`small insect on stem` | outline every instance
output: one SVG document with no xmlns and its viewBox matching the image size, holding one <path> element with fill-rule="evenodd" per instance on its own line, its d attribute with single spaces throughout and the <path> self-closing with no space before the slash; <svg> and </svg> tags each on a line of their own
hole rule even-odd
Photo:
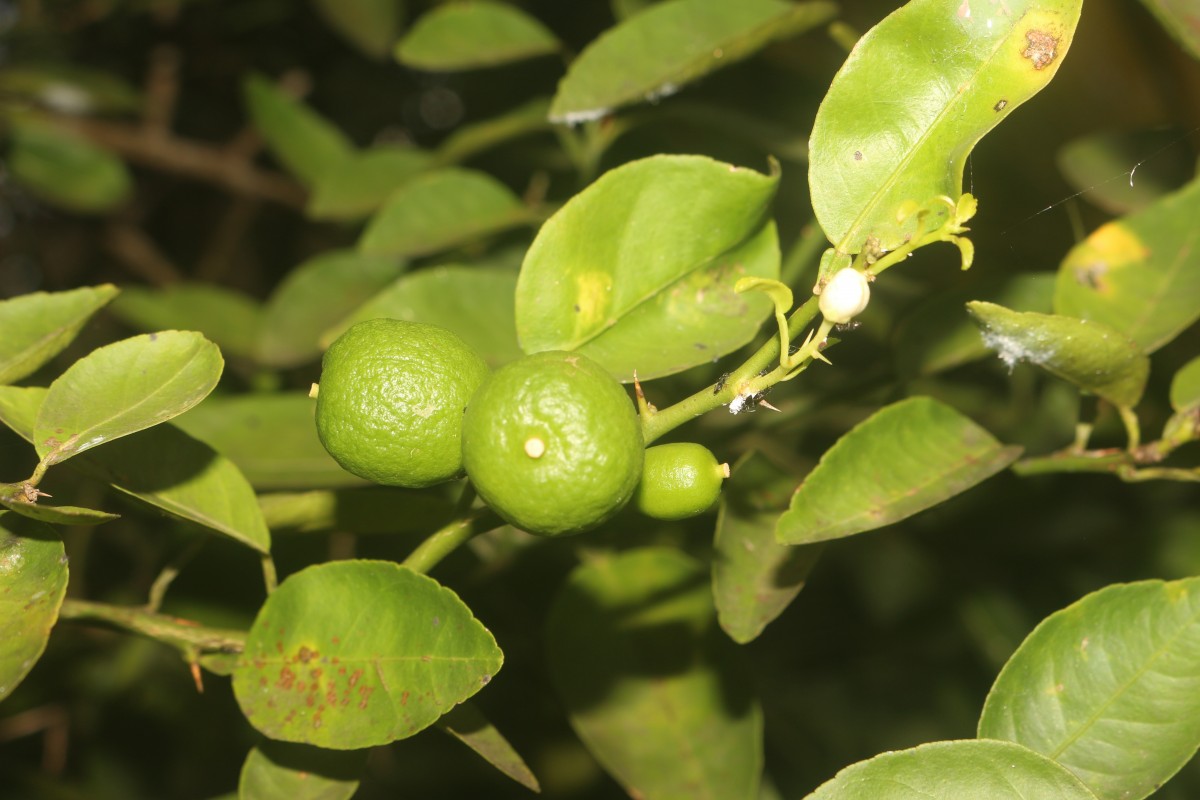
<svg viewBox="0 0 1200 800">
<path fill-rule="evenodd" d="M 729 371 L 721 375 L 714 386 L 713 393 L 715 395 L 720 393 L 724 389 L 727 380 L 731 374 Z"/>
</svg>

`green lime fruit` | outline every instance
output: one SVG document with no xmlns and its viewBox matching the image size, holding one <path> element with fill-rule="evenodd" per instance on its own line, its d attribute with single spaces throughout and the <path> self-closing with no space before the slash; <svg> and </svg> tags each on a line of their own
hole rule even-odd
<svg viewBox="0 0 1200 800">
<path fill-rule="evenodd" d="M 464 407 L 490 372 L 482 358 L 456 334 L 438 326 L 391 319 L 373 319 L 355 324 L 338 337 L 324 355 L 316 405 L 316 427 L 323 446 L 345 470 L 379 484 L 413 488 L 431 486 L 462 474 L 461 432 Z"/>
<path fill-rule="evenodd" d="M 647 516 L 663 520 L 679 520 L 700 514 L 712 507 L 719 496 L 724 478 L 729 476 L 728 464 L 719 464 L 713 453 L 701 445 L 693 443 L 675 443 L 651 447 L 646 450 L 642 477 L 635 496 L 636 507 Z"/>
<path fill-rule="evenodd" d="M 625 389 L 597 363 L 578 353 L 548 351 L 531 355 L 501 367 L 488 378 L 469 403 L 463 422 L 463 453 L 466 472 L 481 497 L 504 519 L 527 532 L 548 536 L 578 533 L 601 524 L 630 500 L 641 473 L 644 448 L 639 418 Z"/>
</svg>

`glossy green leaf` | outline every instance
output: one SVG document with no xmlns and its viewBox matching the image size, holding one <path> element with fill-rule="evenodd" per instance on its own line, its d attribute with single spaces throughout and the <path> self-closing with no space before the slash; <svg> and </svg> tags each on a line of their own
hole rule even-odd
<svg viewBox="0 0 1200 800">
<path fill-rule="evenodd" d="M 442 142 L 437 151 L 437 157 L 440 163 L 447 164 L 460 163 L 479 153 L 522 136 L 553 129 L 547 118 L 550 104 L 550 98 L 538 97 L 496 117 L 460 126 Z"/>
<path fill-rule="evenodd" d="M 372 218 L 359 241 L 359 251 L 369 255 L 414 256 L 430 254 L 468 243 L 479 238 L 530 222 L 531 214 L 509 188 L 485 173 L 457 168 L 447 168 L 423 174 L 409 181 L 394 192 L 383 206 Z"/>
<path fill-rule="evenodd" d="M 199 403 L 217 385 L 224 363 L 218 348 L 198 333 L 187 331 L 165 331 L 130 338 L 96 349 L 76 362 L 51 384 L 34 425 L 34 443 L 40 457 L 49 464 L 55 464 L 98 445 L 169 420 Z"/>
<path fill-rule="evenodd" d="M 986 701 L 979 725 L 979 736 L 1014 741 L 1052 758 L 1075 773 L 1102 800 L 1140 800 L 1150 795 L 1192 758 L 1200 744 L 1200 578 L 1172 582 L 1152 581 L 1105 587 L 1045 619 L 1018 648 L 998 677 Z"/>
<path fill-rule="evenodd" d="M 177 421 L 178 426 L 192 436 L 206 443 L 233 462 L 257 490 L 285 489 L 330 488 L 365 485 L 366 481 L 343 470 L 324 449 L 317 436 L 315 422 L 315 402 L 303 392 L 272 394 L 255 394 L 211 398 Z"/>
<path fill-rule="evenodd" d="M 273 291 L 264 308 L 256 354 L 260 363 L 277 368 L 290 368 L 316 360 L 324 349 L 318 340 L 322 331 L 339 321 L 390 283 L 405 267 L 395 258 L 365 256 L 352 250 L 326 252 L 314 257 L 294 268 Z"/>
<path fill-rule="evenodd" d="M 349 800 L 357 791 L 370 752 L 366 750 L 332 750 L 294 743 L 263 740 L 249 752 L 241 770 L 238 789 L 238 800 Z"/>
<path fill-rule="evenodd" d="M 437 6 L 419 18 L 395 48 L 396 59 L 407 66 L 430 71 L 454 71 L 496 66 L 556 52 L 560 46 L 555 36 L 538 21 L 513 5 L 487 0 L 464 0 L 459 2 Z"/>
<path fill-rule="evenodd" d="M 16 180 L 45 201 L 70 211 L 85 213 L 97 213 L 109 211 L 125 202 L 132 192 L 132 180 L 122 160 L 76 134 L 39 124 L 16 125 L 11 131 L 12 143 L 6 158 L 6 166 Z"/>
<path fill-rule="evenodd" d="M 136 91 L 124 81 L 110 74 L 96 70 L 62 63 L 52 64 L 20 65 L 8 63 L 0 74 L 0 92 L 7 97 L 31 100 L 57 113 L 72 115 L 134 112 L 140 107 L 141 100 Z"/>
<path fill-rule="evenodd" d="M 504 774 L 531 791 L 540 792 L 539 782 L 519 754 L 495 726 L 491 724 L 470 700 L 454 708 L 439 720 L 439 727 L 466 745 Z"/>
<path fill-rule="evenodd" d="M 432 158 L 428 153 L 414 148 L 379 147 L 351 155 L 335 170 L 326 171 L 315 182 L 305 212 L 311 219 L 353 221 L 367 217 L 379 208 L 395 190 L 432 165 Z"/>
<path fill-rule="evenodd" d="M 1173 377 L 1170 389 L 1170 401 L 1173 409 L 1178 412 L 1200 406 L 1200 355 L 1187 363 Z"/>
<path fill-rule="evenodd" d="M 1070 251 L 1060 267 L 1055 296 L 1055 312 L 1105 324 L 1136 342 L 1146 354 L 1154 352 L 1200 318 L 1200 228 L 1200 178 L 1138 213 L 1102 226 Z"/>
<path fill-rule="evenodd" d="M 1083 0 L 1011 0 L 1003 4 L 944 0 L 911 0 L 864 34 L 834 79 L 820 107 L 812 130 L 809 181 L 814 211 L 827 236 L 841 253 L 857 253 L 872 236 L 884 251 L 898 248 L 918 227 L 916 211 L 941 195 L 955 202 L 961 195 L 964 164 L 975 144 L 1013 110 L 1041 90 L 1055 74 L 1072 41 Z"/>
<path fill-rule="evenodd" d="M 331 123 L 300 101 L 287 94 L 271 81 L 259 75 L 249 75 L 243 85 L 244 96 L 252 121 L 274 155 L 290 172 L 308 186 L 316 185 L 327 171 L 340 168 L 355 153 L 353 143 Z"/>
<path fill-rule="evenodd" d="M 0 421 L 28 442 L 32 443 L 34 435 L 34 423 L 47 391 L 44 387 L 22 387 L 0 386 Z"/>
<path fill-rule="evenodd" d="M 522 355 L 517 341 L 514 314 L 514 298 L 518 274 L 513 270 L 501 267 L 447 265 L 422 270 L 402 277 L 367 301 L 352 314 L 322 336 L 322 340 L 326 345 L 347 328 L 360 321 L 378 318 L 391 318 L 438 325 L 458 333 L 493 368 L 517 359 Z"/>
<path fill-rule="evenodd" d="M 1176 128 L 1158 128 L 1151 130 L 1143 130 L 1093 133 L 1073 140 L 1059 150 L 1056 160 L 1065 180 L 1086 200 L 1114 215 L 1125 214 L 1143 209 L 1164 195 L 1179 187 L 1181 176 L 1187 176 L 1192 170 L 1189 156 L 1180 148 L 1173 146 L 1186 136 L 1186 132 Z"/>
<path fill-rule="evenodd" d="M 1195 7 L 1189 0 L 1143 0 L 1143 4 L 1151 11 L 1165 29 L 1194 57 L 1200 58 L 1200 16 L 1197 15 Z"/>
<path fill-rule="evenodd" d="M 353 749 L 384 744 L 417 733 L 485 686 L 500 668 L 504 659 L 491 634 L 453 592 L 430 578 L 386 561 L 339 561 L 312 566 L 288 577 L 265 602 L 247 636 L 245 651 L 233 675 L 233 691 L 244 714 L 256 729 L 274 739 L 311 744 L 334 749 Z"/>
<path fill-rule="evenodd" d="M 832 3 L 820 1 L 795 4 L 778 0 L 672 0 L 657 4 L 625 20 L 596 39 L 579 54 L 560 83 L 550 111 L 551 120 L 572 124 L 603 116 L 624 105 L 661 98 L 710 73 L 751 56 L 770 43 L 799 34 L 831 19 L 837 7 Z"/>
<path fill-rule="evenodd" d="M 252 354 L 258 331 L 260 311 L 258 302 L 244 293 L 205 283 L 183 283 L 155 289 L 136 286 L 125 287 L 110 309 L 114 314 L 136 329 L 151 332 L 174 328 L 198 331 L 219 346 L 224 353 L 241 356 Z"/>
<path fill-rule="evenodd" d="M 21 484 L 0 484 L 0 505 L 16 514 L 51 524 L 86 526 L 101 524 L 119 517 L 118 515 L 94 509 L 73 506 L 49 505 L 41 501 L 34 503 L 27 501 L 24 497 Z"/>
<path fill-rule="evenodd" d="M 572 726 L 594 756 L 631 796 L 654 800 L 670 798 L 754 798 L 762 769 L 762 717 L 735 648 L 713 624 L 715 615 L 705 567 L 676 549 L 646 548 L 596 558 L 574 570 L 551 606 L 546 637 L 551 675 L 565 704 Z"/>
<path fill-rule="evenodd" d="M 984 299 L 1016 310 L 1050 313 L 1055 279 L 1054 273 L 1022 273 L 1006 279 L 934 294 L 921 301 L 902 318 L 893 338 L 897 364 L 902 374 L 909 376 L 928 376 L 985 358 L 991 352 L 980 338 L 978 329 L 963 306 L 972 299 Z"/>
<path fill-rule="evenodd" d="M 774 225 L 763 224 L 778 183 L 778 175 L 767 175 L 697 156 L 657 156 L 618 166 L 571 199 L 544 224 L 526 256 L 516 290 L 516 321 L 519 340 L 526 353 L 548 350 L 578 350 L 595 359 L 622 380 L 631 380 L 634 370 L 645 380 L 714 360 L 748 341 L 771 311 L 770 300 L 753 292 L 739 296 L 732 288 L 744 275 L 778 278 L 779 258 Z"/>
<path fill-rule="evenodd" d="M 21 380 L 34 372 L 60 352 L 72 341 L 92 315 L 115 297 L 118 290 L 109 283 L 99 286 L 52 293 L 36 292 L 0 301 L 0 384 L 6 384 Z"/>
<path fill-rule="evenodd" d="M 807 800 L 1096 800 L 1095 796 L 1066 769 L 1047 758 L 1018 745 L 1007 742 L 980 740 L 961 740 L 927 744 L 903 751 L 889 752 L 847 767 L 808 796 Z"/>
<path fill-rule="evenodd" d="M 1020 455 L 1021 447 L 1000 445 L 988 432 L 947 405 L 926 397 L 911 397 L 884 407 L 840 438 L 796 490 L 789 509 L 778 521 L 777 538 L 785 544 L 804 544 L 848 536 L 892 524 L 958 495 L 1010 465 Z"/>
<path fill-rule="evenodd" d="M 365 54 L 376 59 L 382 59 L 387 56 L 399 35 L 405 14 L 404 0 L 312 0 L 318 11 L 335 31 Z"/>
<path fill-rule="evenodd" d="M 266 523 L 273 531 L 282 530 L 301 533 L 330 531 L 334 530 L 360 534 L 384 533 L 390 534 L 434 531 L 452 520 L 460 487 L 456 483 L 418 490 L 371 486 L 332 490 L 311 490 L 304 492 L 279 492 L 260 495 L 258 501 Z"/>
<path fill-rule="evenodd" d="M 0 644 L 0 701 L 10 695 L 33 667 L 45 649 L 50 632 L 57 620 L 68 582 L 68 566 L 62 542 L 51 528 L 42 523 L 26 519 L 10 513 L 0 513 Z"/>
<path fill-rule="evenodd" d="M 768 624 L 781 614 L 802 589 L 819 556 L 821 546 L 787 546 L 777 543 L 775 536 L 776 523 L 787 507 L 795 482 L 758 453 L 751 453 L 739 461 L 722 491 L 714 544 L 712 572 L 713 592 L 720 626 L 734 641 L 744 644 L 756 638 Z"/>
<path fill-rule="evenodd" d="M 1136 405 L 1144 390 L 1149 371 L 1149 360 L 1136 344 L 1106 325 L 1065 316 L 1013 311 L 991 303 L 971 302 L 966 306 L 980 329 L 984 341 L 1011 369 L 1017 362 L 1028 361 L 1076 385 L 1083 391 L 1099 396 L 1119 406 L 1130 407 Z"/>
<path fill-rule="evenodd" d="M 252 488 L 236 466 L 207 445 L 187 435 L 170 422 L 110 442 L 102 447 L 88 451 L 69 463 L 77 469 L 157 508 L 225 535 L 262 552 L 270 550 L 270 536 Z M 49 391 L 40 387 L 0 387 L 0 420 L 28 441 L 33 441 L 33 425 Z"/>
</svg>

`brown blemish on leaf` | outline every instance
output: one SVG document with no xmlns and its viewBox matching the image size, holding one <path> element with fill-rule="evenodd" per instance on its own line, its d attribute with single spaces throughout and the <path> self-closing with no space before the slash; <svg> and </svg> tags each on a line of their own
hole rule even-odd
<svg viewBox="0 0 1200 800">
<path fill-rule="evenodd" d="M 306 664 L 311 661 L 317 658 L 319 654 L 318 651 L 311 649 L 306 646 L 301 646 L 296 657 L 299 661 Z"/>
<path fill-rule="evenodd" d="M 304 692 L 307 688 L 307 682 L 303 681 L 299 681 L 296 686 L 296 690 L 299 692 Z"/>
<path fill-rule="evenodd" d="M 1041 70 L 1050 65 L 1057 58 L 1057 47 L 1059 39 L 1044 31 L 1032 29 L 1026 32 L 1027 48 L 1020 54 L 1032 63 L 1035 70 Z"/>
<path fill-rule="evenodd" d="M 402 692 L 400 703 L 403 706 L 407 705 L 407 701 L 410 693 L 407 690 Z"/>
<path fill-rule="evenodd" d="M 856 150 L 854 153 L 854 160 L 856 161 L 860 161 L 863 159 L 863 155 L 861 151 Z"/>
<path fill-rule="evenodd" d="M 295 682 L 295 674 L 290 668 L 285 666 L 280 670 L 280 678 L 277 685 L 284 690 L 288 690 L 292 688 Z"/>
<path fill-rule="evenodd" d="M 993 107 L 994 112 L 1000 112 L 1004 110 L 1008 104 L 1008 100 L 1001 98 Z"/>
<path fill-rule="evenodd" d="M 358 691 L 360 698 L 358 706 L 361 710 L 366 708 L 370 697 L 374 691 L 374 687 L 361 686 Z"/>
<path fill-rule="evenodd" d="M 349 686 L 352 688 L 357 685 L 362 676 L 363 671 L 361 668 L 354 671 L 351 675 L 348 680 Z"/>
<path fill-rule="evenodd" d="M 1073 274 L 1076 281 L 1081 285 L 1101 293 L 1107 293 L 1110 287 L 1106 278 L 1108 266 L 1104 261 L 1076 266 L 1073 270 Z"/>
<path fill-rule="evenodd" d="M 322 675 L 322 670 L 319 668 L 310 671 L 310 675 L 314 680 L 314 682 L 318 681 Z"/>
<path fill-rule="evenodd" d="M 331 637 L 331 643 L 335 645 L 340 644 L 340 637 Z"/>
</svg>

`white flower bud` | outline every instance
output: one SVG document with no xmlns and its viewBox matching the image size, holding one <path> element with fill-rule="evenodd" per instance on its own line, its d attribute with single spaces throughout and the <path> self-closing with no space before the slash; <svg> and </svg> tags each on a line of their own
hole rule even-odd
<svg viewBox="0 0 1200 800">
<path fill-rule="evenodd" d="M 837 272 L 828 282 L 819 296 L 819 309 L 826 320 L 835 324 L 846 324 L 865 309 L 870 299 L 870 291 L 868 281 L 864 274 L 850 267 L 846 267 Z"/>
</svg>

